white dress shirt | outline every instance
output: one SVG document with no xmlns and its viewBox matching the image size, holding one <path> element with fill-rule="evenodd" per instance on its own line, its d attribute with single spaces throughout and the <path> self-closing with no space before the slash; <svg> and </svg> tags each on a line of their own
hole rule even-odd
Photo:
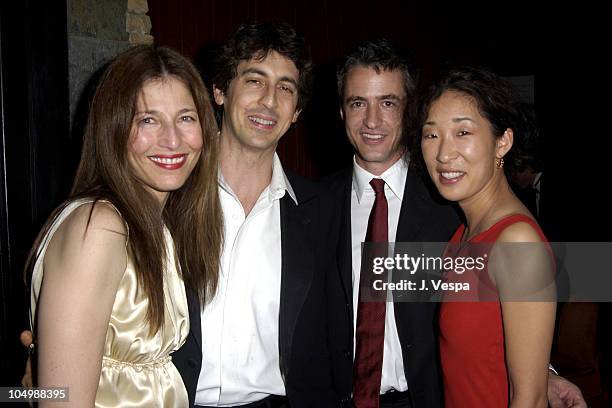
<svg viewBox="0 0 612 408">
<path fill-rule="evenodd" d="M 219 189 L 224 222 L 224 239 L 217 293 L 210 303 L 204 306 L 201 316 L 202 338 L 202 367 L 199 377 L 195 400 L 196 404 L 219 407 L 245 404 L 260 400 L 271 394 L 286 395 L 279 362 L 279 314 L 281 279 L 281 237 L 280 200 L 287 192 L 297 205 L 296 196 L 283 170 L 279 158 L 274 154 L 271 183 L 261 194 L 251 212 L 245 218 L 245 212 L 238 198 L 220 174 Z"/>
<path fill-rule="evenodd" d="M 375 194 L 370 184 L 371 178 L 382 178 L 385 182 L 385 194 L 388 204 L 388 242 L 394 242 L 395 240 L 408 168 L 406 163 L 403 159 L 399 160 L 378 177 L 363 169 L 354 159 L 351 201 L 352 260 L 352 277 L 354 316 L 354 328 L 356 327 L 361 261 L 361 247 L 366 235 L 369 216 L 374 203 Z M 393 389 L 397 391 L 406 391 L 408 387 L 403 366 L 402 353 L 395 320 L 393 302 L 389 300 L 386 304 L 385 330 L 381 386 L 381 394 Z"/>
</svg>

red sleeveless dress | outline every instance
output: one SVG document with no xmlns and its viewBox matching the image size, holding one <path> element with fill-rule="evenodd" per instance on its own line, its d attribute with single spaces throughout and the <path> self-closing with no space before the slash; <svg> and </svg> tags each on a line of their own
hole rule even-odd
<svg viewBox="0 0 612 408">
<path fill-rule="evenodd" d="M 466 407 L 483 407 L 492 408 L 508 406 L 508 380 L 505 362 L 504 341 L 501 307 L 500 301 L 472 302 L 442 302 L 440 310 L 440 336 L 439 341 L 444 384 L 445 408 Z M 488 229 L 470 240 L 470 244 L 483 243 L 481 244 L 494 243 L 505 228 L 515 223 L 525 222 L 531 225 L 545 242 L 545 236 L 535 221 L 523 214 L 515 214 L 502 219 Z M 495 285 L 489 280 L 486 265 L 480 276 L 480 291 L 496 293 Z M 449 242 L 449 247 L 459 243 L 466 227 L 462 224 L 454 234 Z M 453 256 L 461 256 L 460 251 Z"/>
</svg>

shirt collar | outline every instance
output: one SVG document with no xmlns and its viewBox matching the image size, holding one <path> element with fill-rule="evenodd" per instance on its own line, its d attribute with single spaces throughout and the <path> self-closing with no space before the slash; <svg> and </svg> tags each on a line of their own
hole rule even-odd
<svg viewBox="0 0 612 408">
<path fill-rule="evenodd" d="M 276 152 L 275 151 L 273 160 L 272 175 L 270 186 L 270 200 L 280 199 L 285 195 L 285 191 L 288 192 L 290 197 L 291 197 L 297 206 L 298 204 L 297 198 L 293 189 L 285 173 L 280 160 Z"/>
<path fill-rule="evenodd" d="M 359 165 L 354 156 L 353 161 L 353 189 L 356 193 L 358 202 L 360 203 L 364 193 L 367 190 L 372 190 L 371 184 L 369 184 L 372 178 L 379 178 L 383 179 L 390 190 L 398 199 L 402 200 L 407 176 L 408 166 L 408 156 L 399 159 L 395 163 L 379 176 L 376 176 L 364 169 Z"/>
<path fill-rule="evenodd" d="M 281 199 L 285 194 L 285 192 L 288 192 L 290 197 L 292 198 L 296 205 L 298 205 L 297 197 L 284 171 L 277 153 L 275 151 L 273 158 L 272 171 L 272 175 L 270 183 L 267 188 L 269 193 L 269 197 L 270 201 Z M 218 182 L 221 188 L 222 188 L 232 195 L 234 194 L 231 188 L 225 180 L 221 171 L 218 171 Z"/>
</svg>

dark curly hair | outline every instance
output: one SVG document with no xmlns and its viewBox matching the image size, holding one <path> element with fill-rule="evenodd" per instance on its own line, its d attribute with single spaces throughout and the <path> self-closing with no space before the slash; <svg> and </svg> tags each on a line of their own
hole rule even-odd
<svg viewBox="0 0 612 408">
<path fill-rule="evenodd" d="M 514 158 L 523 156 L 525 132 L 526 124 L 517 98 L 511 84 L 506 80 L 486 69 L 464 66 L 451 69 L 445 74 L 420 97 L 416 126 L 412 131 L 412 150 L 419 159 L 413 163 L 424 169 L 423 160 L 420 147 L 421 140 L 420 133 L 433 103 L 447 91 L 453 91 L 470 97 L 475 103 L 480 113 L 490 124 L 493 135 L 497 138 L 502 136 L 507 128 L 513 129 L 513 146 L 505 156 L 505 164 L 504 169 L 507 175 L 514 171 L 518 161 Z"/>
<path fill-rule="evenodd" d="M 234 34 L 221 49 L 215 61 L 215 72 L 212 79 L 213 85 L 225 93 L 230 83 L 237 76 L 237 67 L 241 61 L 256 60 L 264 60 L 273 50 L 291 60 L 299 71 L 297 109 L 303 109 L 310 97 L 312 84 L 313 68 L 310 51 L 304 38 L 300 35 L 289 25 L 282 23 L 245 23 L 240 26 Z"/>
</svg>

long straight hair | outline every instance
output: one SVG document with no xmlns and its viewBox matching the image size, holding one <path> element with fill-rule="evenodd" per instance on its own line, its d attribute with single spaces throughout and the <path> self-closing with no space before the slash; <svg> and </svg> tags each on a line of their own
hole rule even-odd
<svg viewBox="0 0 612 408">
<path fill-rule="evenodd" d="M 83 197 L 110 201 L 121 214 L 129 232 L 128 247 L 136 272 L 138 283 L 148 298 L 147 320 L 151 333 L 158 331 L 164 323 L 164 297 L 163 286 L 165 265 L 168 258 L 172 257 L 188 288 L 194 290 L 202 303 L 209 301 L 216 292 L 223 235 L 222 215 L 218 193 L 218 134 L 209 94 L 196 68 L 183 56 L 169 48 L 150 46 L 136 46 L 117 56 L 103 74 L 93 97 L 85 130 L 81 158 L 70 195 L 66 203 L 54 211 L 36 240 L 26 265 L 26 277 L 30 280 L 39 245 L 55 217 L 71 201 Z M 171 78 L 181 81 L 188 88 L 195 103 L 202 130 L 203 146 L 199 160 L 183 186 L 169 193 L 164 209 L 137 179 L 128 161 L 127 150 L 136 108 L 137 99 L 147 81 Z M 175 254 L 167 254 L 163 228 L 165 224 L 169 230 L 175 243 Z"/>
</svg>

